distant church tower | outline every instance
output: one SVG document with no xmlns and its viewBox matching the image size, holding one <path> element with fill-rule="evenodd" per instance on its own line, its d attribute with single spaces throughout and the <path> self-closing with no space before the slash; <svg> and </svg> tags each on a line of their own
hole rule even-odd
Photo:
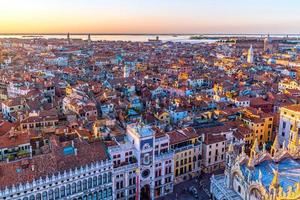
<svg viewBox="0 0 300 200">
<path fill-rule="evenodd" d="M 247 62 L 249 63 L 253 63 L 254 56 L 253 53 L 254 55 L 253 50 L 252 45 L 251 45 L 248 51 Z"/>
<path fill-rule="evenodd" d="M 67 39 L 69 44 L 71 43 L 70 36 L 69 32 L 67 35 Z"/>
<path fill-rule="evenodd" d="M 266 38 L 264 40 L 264 52 L 271 53 L 272 53 L 273 49 L 272 39 L 269 34 L 268 34 Z"/>
<path fill-rule="evenodd" d="M 130 74 L 130 70 L 128 66 L 126 64 L 124 67 L 124 73 L 123 71 L 124 75 L 123 73 L 124 78 L 128 78 Z"/>
<path fill-rule="evenodd" d="M 88 34 L 88 44 L 91 44 L 91 36 L 92 35 Z"/>
</svg>

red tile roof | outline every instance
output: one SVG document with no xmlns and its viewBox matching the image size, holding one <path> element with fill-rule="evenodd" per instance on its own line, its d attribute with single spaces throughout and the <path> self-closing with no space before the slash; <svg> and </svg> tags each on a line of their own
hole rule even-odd
<svg viewBox="0 0 300 200">
<path fill-rule="evenodd" d="M 51 153 L 35 156 L 31 159 L 29 158 L 25 160 L 9 163 L 4 162 L 0 163 L 0 188 L 2 189 L 6 186 L 10 186 L 33 181 L 35 179 L 39 179 L 40 177 L 51 176 L 59 172 L 63 172 L 66 170 L 72 169 L 92 163 L 108 159 L 108 156 L 105 150 L 105 148 L 102 142 L 98 141 L 90 143 L 75 141 L 74 147 L 77 148 L 77 155 L 64 155 L 63 150 L 63 145 L 56 146 L 58 143 L 57 139 L 52 140 L 53 149 Z"/>
</svg>

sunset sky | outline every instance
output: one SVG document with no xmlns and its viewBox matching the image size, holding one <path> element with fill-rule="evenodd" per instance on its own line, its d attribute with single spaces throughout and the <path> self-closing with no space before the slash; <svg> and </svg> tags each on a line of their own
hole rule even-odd
<svg viewBox="0 0 300 200">
<path fill-rule="evenodd" d="M 300 33 L 300 0 L 0 0 L 0 33 L 63 33 L 67 32 L 76 33 L 176 33 Z"/>
</svg>

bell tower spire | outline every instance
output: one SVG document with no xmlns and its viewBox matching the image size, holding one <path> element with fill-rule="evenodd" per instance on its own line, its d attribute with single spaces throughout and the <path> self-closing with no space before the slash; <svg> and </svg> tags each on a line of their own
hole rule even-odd
<svg viewBox="0 0 300 200">
<path fill-rule="evenodd" d="M 255 157 L 259 151 L 258 143 L 257 138 L 256 138 L 251 149 L 250 155 L 251 154 L 250 156 Z"/>
<path fill-rule="evenodd" d="M 275 139 L 271 148 L 271 155 L 274 156 L 275 155 L 279 148 L 278 136 L 276 135 Z"/>
</svg>

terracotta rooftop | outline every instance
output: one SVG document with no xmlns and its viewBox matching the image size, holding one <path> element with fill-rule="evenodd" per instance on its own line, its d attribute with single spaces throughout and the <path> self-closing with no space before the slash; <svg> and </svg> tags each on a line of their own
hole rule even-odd
<svg viewBox="0 0 300 200">
<path fill-rule="evenodd" d="M 12 163 L 8 163 L 4 162 L 0 163 L 0 188 L 2 189 L 6 186 L 10 186 L 33 181 L 35 179 L 39 179 L 40 177 L 51 176 L 59 172 L 63 172 L 66 170 L 77 168 L 95 162 L 108 159 L 108 156 L 106 152 L 103 144 L 99 141 L 92 143 L 81 142 L 77 141 L 78 142 L 74 142 L 74 146 L 77 150 L 77 155 L 74 154 L 70 155 L 64 155 L 64 147 L 54 147 L 51 153 L 34 156 L 31 160 L 30 158 Z M 54 146 L 58 144 L 58 140 L 55 142 Z M 24 161 L 26 163 L 24 166 Z"/>
<path fill-rule="evenodd" d="M 211 134 L 207 133 L 205 137 L 204 144 L 206 144 L 207 145 L 221 142 L 226 141 L 226 139 L 225 135 L 217 134 Z"/>
<path fill-rule="evenodd" d="M 170 144 L 174 144 L 186 141 L 187 140 L 194 138 L 199 136 L 195 130 L 195 129 L 191 127 L 187 127 L 189 128 L 186 128 L 169 132 L 167 134 L 169 135 L 170 139 Z"/>
<path fill-rule="evenodd" d="M 283 107 L 283 108 L 297 112 L 300 112 L 300 104 L 293 104 L 295 105 L 291 105 Z"/>
</svg>

